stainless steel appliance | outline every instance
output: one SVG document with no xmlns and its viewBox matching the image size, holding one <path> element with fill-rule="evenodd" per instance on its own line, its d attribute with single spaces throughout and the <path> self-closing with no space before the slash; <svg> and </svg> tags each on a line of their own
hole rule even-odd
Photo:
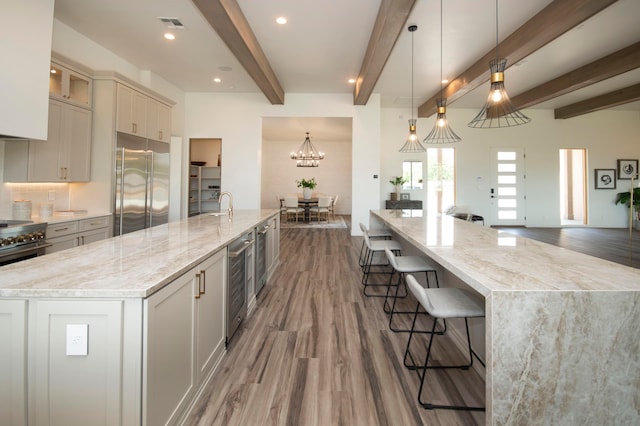
<svg viewBox="0 0 640 426">
<path fill-rule="evenodd" d="M 255 263 L 255 292 L 257 296 L 266 283 L 267 273 L 266 261 L 267 241 L 267 233 L 271 226 L 267 222 L 263 222 L 256 227 L 256 240 Z"/>
<path fill-rule="evenodd" d="M 251 275 L 252 275 L 250 270 L 253 266 L 250 260 L 251 252 L 254 244 L 253 233 L 250 232 L 235 240 L 228 247 L 228 266 L 227 311 L 227 333 L 226 344 L 228 344 L 246 315 L 247 309 L 247 285 Z"/>
<path fill-rule="evenodd" d="M 169 144 L 126 134 L 118 132 L 117 137 L 115 185 L 114 235 L 120 235 L 168 222 L 169 198 L 169 169 L 170 163 Z"/>
<path fill-rule="evenodd" d="M 51 246 L 45 241 L 47 223 L 33 223 L 32 221 L 12 220 L 0 220 L 0 266 L 5 265 L 45 254 L 45 248 Z"/>
</svg>

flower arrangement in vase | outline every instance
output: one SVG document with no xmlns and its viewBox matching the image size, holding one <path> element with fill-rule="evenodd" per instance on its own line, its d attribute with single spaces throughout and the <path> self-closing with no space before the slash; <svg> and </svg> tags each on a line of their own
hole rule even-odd
<svg viewBox="0 0 640 426">
<path fill-rule="evenodd" d="M 317 185 L 317 181 L 316 183 L 315 178 L 312 178 L 308 180 L 303 178 L 304 179 L 297 180 L 296 183 L 298 188 L 302 188 L 303 192 L 303 196 L 306 200 L 307 199 L 311 198 L 313 188 L 314 190 Z"/>
</svg>

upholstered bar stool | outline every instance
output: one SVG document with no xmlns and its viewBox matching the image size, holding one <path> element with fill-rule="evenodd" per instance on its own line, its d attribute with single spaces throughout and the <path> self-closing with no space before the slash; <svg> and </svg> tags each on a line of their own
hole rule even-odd
<svg viewBox="0 0 640 426">
<path fill-rule="evenodd" d="M 425 409 L 446 409 L 484 411 L 484 407 L 433 404 L 423 401 L 422 397 L 427 369 L 459 368 L 468 369 L 472 366 L 474 354 L 471 345 L 468 323 L 468 318 L 485 317 L 484 305 L 471 296 L 470 292 L 457 288 L 423 288 L 417 281 L 414 276 L 409 274 L 405 277 L 409 290 L 418 301 L 404 357 L 404 365 L 411 369 L 417 370 L 421 381 L 418 396 L 418 401 Z M 433 340 L 437 334 L 435 330 L 438 319 L 450 319 L 453 318 L 464 318 L 469 352 L 469 364 L 457 365 L 429 365 Z M 410 347 L 419 310 L 421 306 L 434 319 L 425 358 L 424 365 L 416 365 L 410 352 Z M 408 358 L 412 360 L 411 364 L 406 363 Z"/>
<path fill-rule="evenodd" d="M 401 246 L 396 240 L 371 240 L 366 230 L 363 235 L 366 248 L 366 254 L 362 269 L 363 273 L 362 280 L 364 295 L 370 297 L 386 297 L 385 295 L 379 294 L 371 294 L 367 293 L 367 287 L 379 287 L 381 286 L 388 287 L 389 283 L 370 283 L 369 279 L 372 274 L 389 274 L 394 273 L 389 266 L 388 261 L 384 258 L 385 248 L 395 253 L 401 253 Z M 383 270 L 372 271 L 373 267 L 378 267 Z"/>
<path fill-rule="evenodd" d="M 388 260 L 395 273 L 391 274 L 389 280 L 389 284 L 383 306 L 384 311 L 390 315 L 389 320 L 389 329 L 395 332 L 410 332 L 410 329 L 402 329 L 394 328 L 393 323 L 393 318 L 394 314 L 414 314 L 415 311 L 396 311 L 396 303 L 398 298 L 403 298 L 407 296 L 406 274 L 425 273 L 427 289 L 431 287 L 430 282 L 430 274 L 435 281 L 435 286 L 439 287 L 437 272 L 435 266 L 426 259 L 420 256 L 397 256 L 391 251 L 385 248 L 385 252 Z M 404 295 L 399 295 L 399 288 L 404 283 L 405 291 Z M 397 274 L 398 276 L 397 282 L 393 283 L 393 277 Z M 444 321 L 444 329 L 440 333 L 446 332 L 446 321 Z M 395 287 L 395 292 L 391 296 L 392 287 Z M 424 333 L 428 331 L 422 331 L 414 330 L 414 332 L 420 332 Z M 390 307 L 389 305 L 389 299 L 393 299 Z"/>
<path fill-rule="evenodd" d="M 368 232 L 369 238 L 374 239 L 392 239 L 392 235 L 391 231 L 385 228 L 375 228 L 367 229 L 364 224 L 360 222 L 359 225 L 363 235 Z M 362 269 L 364 266 L 364 261 L 367 255 L 366 249 L 366 245 L 364 239 L 363 240 L 359 257 L 359 264 Z"/>
</svg>

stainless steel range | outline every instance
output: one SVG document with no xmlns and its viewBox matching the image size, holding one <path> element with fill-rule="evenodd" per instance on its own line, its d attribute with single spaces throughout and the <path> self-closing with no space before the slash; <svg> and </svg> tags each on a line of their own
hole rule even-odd
<svg viewBox="0 0 640 426">
<path fill-rule="evenodd" d="M 47 223 L 35 223 L 31 221 L 17 220 L 0 220 L 0 266 L 5 265 L 45 254 L 45 249 L 51 245 L 45 242 Z"/>
</svg>

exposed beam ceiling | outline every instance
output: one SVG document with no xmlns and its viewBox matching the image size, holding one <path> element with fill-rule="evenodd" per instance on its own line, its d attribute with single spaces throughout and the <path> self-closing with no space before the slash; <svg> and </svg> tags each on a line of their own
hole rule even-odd
<svg viewBox="0 0 640 426">
<path fill-rule="evenodd" d="M 640 42 L 634 44 L 593 62 L 583 66 L 516 96 L 511 98 L 512 102 L 519 108 L 526 108 L 548 100 L 588 86 L 626 72 L 640 67 Z"/>
<path fill-rule="evenodd" d="M 210 24 L 272 104 L 277 105 L 284 105 L 285 94 L 272 68 L 236 0 L 192 0 Z"/>
<path fill-rule="evenodd" d="M 354 105 L 365 105 L 370 97 L 398 38 L 404 28 L 408 17 L 417 0 L 382 0 L 376 20 L 356 83 L 354 91 Z"/>
<path fill-rule="evenodd" d="M 555 0 L 505 39 L 498 45 L 498 50 L 501 57 L 507 58 L 507 64 L 513 65 L 581 23 L 617 1 L 618 0 Z M 447 98 L 448 105 L 490 79 L 489 62 L 497 55 L 493 48 L 445 87 L 441 96 Z M 436 113 L 436 101 L 441 95 L 439 91 L 418 108 L 418 117 L 428 117 Z"/>
<path fill-rule="evenodd" d="M 554 115 L 556 119 L 565 119 L 597 111 L 640 100 L 640 83 L 636 85 L 617 90 L 603 95 L 598 96 L 579 102 L 559 108 L 554 110 Z"/>
</svg>

